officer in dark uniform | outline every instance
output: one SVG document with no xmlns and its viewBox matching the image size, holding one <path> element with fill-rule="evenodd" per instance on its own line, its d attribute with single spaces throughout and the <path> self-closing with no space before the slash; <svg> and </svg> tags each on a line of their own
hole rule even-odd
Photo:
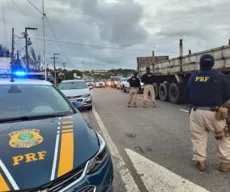
<svg viewBox="0 0 230 192">
<path fill-rule="evenodd" d="M 154 80 L 154 76 L 152 72 L 151 74 L 150 67 L 148 67 L 146 68 L 146 72 L 142 77 L 142 81 L 144 84 L 144 98 L 143 107 L 146 108 L 146 103 L 150 92 L 150 94 L 151 100 L 153 104 L 153 107 L 156 107 L 155 92 L 154 88 L 153 87 Z"/>
<path fill-rule="evenodd" d="M 214 65 L 214 60 L 213 56 L 209 54 L 206 54 L 200 57 L 200 72 L 192 74 L 187 84 L 188 97 L 189 103 L 191 107 L 190 120 L 190 124 L 191 138 L 193 146 L 193 159 L 196 163 L 196 167 L 201 171 L 204 171 L 206 167 L 205 165 L 207 144 L 208 136 L 209 131 L 214 132 L 216 140 L 217 140 L 218 154 L 220 161 L 220 165 L 219 170 L 225 172 L 230 171 L 230 141 L 228 137 L 225 133 L 226 125 L 226 121 L 225 117 L 221 119 L 217 118 L 217 116 L 223 116 L 221 114 L 227 112 L 220 106 L 224 103 L 230 99 L 230 82 L 228 78 L 222 73 L 217 71 L 211 70 Z"/>
<path fill-rule="evenodd" d="M 132 77 L 128 79 L 129 85 L 130 83 L 130 88 L 129 92 L 130 96 L 128 103 L 128 107 L 130 107 L 133 102 L 133 107 L 137 107 L 136 102 L 138 91 L 142 89 L 141 88 L 140 79 L 137 77 L 138 73 L 136 71 L 134 72 Z"/>
</svg>

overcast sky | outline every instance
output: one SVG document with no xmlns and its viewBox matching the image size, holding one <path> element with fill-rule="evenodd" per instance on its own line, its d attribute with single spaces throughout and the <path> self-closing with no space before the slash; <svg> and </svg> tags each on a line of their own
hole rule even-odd
<svg viewBox="0 0 230 192">
<path fill-rule="evenodd" d="M 184 41 L 184 54 L 187 54 L 189 49 L 195 52 L 220 46 L 227 44 L 230 37 L 230 0 L 134 0 L 45 0 L 45 12 L 55 35 L 54 35 L 46 21 L 46 32 L 47 62 L 52 68 L 52 54 L 56 52 L 61 54 L 58 58 L 57 65 L 60 66 L 63 62 L 67 63 L 67 67 L 72 68 L 85 69 L 98 68 L 102 69 L 119 68 L 136 68 L 136 56 L 151 56 L 151 51 L 155 49 L 155 55 L 168 55 L 171 57 L 175 57 L 179 55 L 179 40 L 181 37 Z M 1 24 L 0 31 L 0 43 L 11 48 L 11 31 L 14 26 L 16 36 L 22 36 L 25 27 L 36 27 L 39 31 L 30 31 L 28 32 L 37 54 L 43 54 L 42 27 L 42 14 L 25 0 L 0 0 L 0 20 Z M 24 52 L 24 39 L 15 38 L 16 43 L 15 47 L 23 56 Z M 42 0 L 29 0 L 40 10 L 42 10 Z M 57 42 L 55 36 L 60 42 L 60 46 Z"/>
</svg>

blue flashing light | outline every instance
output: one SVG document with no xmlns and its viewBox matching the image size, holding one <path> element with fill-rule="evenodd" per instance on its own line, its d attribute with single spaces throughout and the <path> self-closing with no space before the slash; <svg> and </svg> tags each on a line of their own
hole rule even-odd
<svg viewBox="0 0 230 192">
<path fill-rule="evenodd" d="M 23 77 L 27 75 L 27 73 L 23 71 L 16 71 L 12 73 L 15 75 L 21 77 Z"/>
</svg>

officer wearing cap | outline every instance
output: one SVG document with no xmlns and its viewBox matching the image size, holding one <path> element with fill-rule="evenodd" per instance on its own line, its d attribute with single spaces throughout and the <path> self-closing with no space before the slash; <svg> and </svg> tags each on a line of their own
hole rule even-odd
<svg viewBox="0 0 230 192">
<path fill-rule="evenodd" d="M 146 68 L 146 72 L 142 77 L 142 81 L 144 84 L 144 98 L 143 107 L 146 108 L 146 103 L 150 92 L 150 94 L 151 100 L 153 104 L 153 107 L 156 107 L 155 92 L 154 87 L 153 89 L 154 77 L 153 73 L 150 72 L 150 67 L 148 67 Z"/>
<path fill-rule="evenodd" d="M 206 167 L 205 163 L 206 157 L 206 152 L 208 136 L 209 131 L 214 132 L 217 143 L 218 153 L 219 158 L 220 162 L 220 171 L 226 172 L 230 171 L 230 141 L 225 131 L 226 129 L 226 118 L 221 115 L 226 112 L 225 108 L 219 107 L 223 104 L 230 99 L 230 82 L 228 78 L 222 73 L 217 71 L 211 70 L 214 65 L 214 59 L 212 55 L 208 54 L 204 54 L 200 59 L 200 72 L 195 73 L 191 75 L 188 81 L 187 86 L 188 97 L 189 103 L 191 107 L 190 118 L 190 124 L 191 138 L 193 146 L 193 159 L 196 163 L 196 168 L 200 170 L 200 171 L 204 171 Z M 217 118 L 219 116 L 222 118 Z"/>
<path fill-rule="evenodd" d="M 130 96 L 128 103 L 128 107 L 131 107 L 132 102 L 133 103 L 133 107 L 137 107 L 136 102 L 136 100 L 138 92 L 141 88 L 140 80 L 137 76 L 138 74 L 136 71 L 134 72 L 132 77 L 128 79 L 129 85 L 130 83 L 130 88 L 129 92 Z"/>
</svg>

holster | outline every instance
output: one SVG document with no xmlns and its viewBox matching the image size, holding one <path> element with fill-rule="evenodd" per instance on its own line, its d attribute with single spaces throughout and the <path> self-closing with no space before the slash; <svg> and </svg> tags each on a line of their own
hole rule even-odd
<svg viewBox="0 0 230 192">
<path fill-rule="evenodd" d="M 216 113 L 216 117 L 215 115 L 217 121 L 224 120 L 228 118 L 228 108 L 224 107 L 219 107 Z"/>
<path fill-rule="evenodd" d="M 230 136 L 230 131 L 229 126 L 226 126 L 223 130 L 219 131 L 215 131 L 215 136 L 216 140 L 222 140 L 222 139 Z"/>
</svg>

